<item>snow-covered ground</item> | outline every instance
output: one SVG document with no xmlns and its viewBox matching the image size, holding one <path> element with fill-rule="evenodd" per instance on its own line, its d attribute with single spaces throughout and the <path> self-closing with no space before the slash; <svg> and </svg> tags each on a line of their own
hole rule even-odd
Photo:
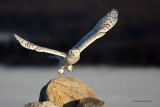
<svg viewBox="0 0 160 107">
<path fill-rule="evenodd" d="M 74 72 L 72 73 L 66 72 L 65 76 L 70 77 L 76 77 L 88 85 L 92 89 L 97 93 L 101 100 L 105 101 L 109 107 L 160 107 L 160 68 L 134 68 L 130 67 L 126 68 L 117 67 L 99 66 L 82 66 L 76 65 L 78 66 L 74 66 Z M 0 66 L 0 107 L 22 107 L 26 104 L 30 102 L 37 102 L 39 97 L 40 89 L 50 80 L 59 77 L 57 72 L 58 67 L 10 67 Z"/>
</svg>

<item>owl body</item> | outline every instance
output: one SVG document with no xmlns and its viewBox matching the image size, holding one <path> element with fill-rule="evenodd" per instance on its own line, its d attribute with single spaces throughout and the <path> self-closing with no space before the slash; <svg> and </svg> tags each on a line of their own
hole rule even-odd
<svg viewBox="0 0 160 107">
<path fill-rule="evenodd" d="M 61 65 L 66 67 L 69 66 L 70 66 L 78 62 L 80 58 L 80 57 L 75 58 L 71 58 L 67 56 L 66 58 L 65 58 L 61 61 L 60 62 Z"/>
<path fill-rule="evenodd" d="M 80 58 L 80 53 L 87 47 L 96 40 L 100 38 L 105 35 L 105 33 L 109 30 L 117 23 L 118 19 L 118 12 L 114 9 L 111 11 L 101 19 L 100 20 L 91 31 L 82 38 L 68 53 L 60 52 L 56 50 L 43 47 L 39 46 L 29 42 L 30 41 L 25 40 L 17 35 L 15 34 L 13 34 L 18 41 L 19 41 L 22 46 L 28 49 L 34 50 L 38 52 L 43 52 L 51 54 L 54 54 L 53 58 L 57 58 L 59 60 L 59 64 L 61 67 L 58 71 L 60 75 L 64 74 L 64 67 L 68 67 L 67 68 L 71 73 L 72 71 L 72 65 L 78 62 Z"/>
</svg>

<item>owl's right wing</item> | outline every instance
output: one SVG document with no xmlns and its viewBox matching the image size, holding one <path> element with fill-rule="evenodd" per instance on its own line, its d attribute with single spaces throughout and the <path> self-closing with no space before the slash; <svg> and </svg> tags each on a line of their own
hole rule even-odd
<svg viewBox="0 0 160 107">
<path fill-rule="evenodd" d="M 66 57 L 66 54 L 62 52 L 59 52 L 59 51 L 47 48 L 36 45 L 22 38 L 15 34 L 12 35 L 18 40 L 22 47 L 23 46 L 25 48 L 32 50 L 34 50 L 38 52 L 43 52 L 56 55 L 64 57 Z"/>
<path fill-rule="evenodd" d="M 118 19 L 118 12 L 114 9 L 111 11 L 98 22 L 94 28 L 79 41 L 73 48 L 75 48 L 79 50 L 81 52 L 88 46 L 97 39 L 105 35 L 105 33 L 109 30 L 117 23 Z"/>
</svg>

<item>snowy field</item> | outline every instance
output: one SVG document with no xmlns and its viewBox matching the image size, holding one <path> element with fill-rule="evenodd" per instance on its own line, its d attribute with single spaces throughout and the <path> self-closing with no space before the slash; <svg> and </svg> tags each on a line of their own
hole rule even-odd
<svg viewBox="0 0 160 107">
<path fill-rule="evenodd" d="M 66 72 L 65 76 L 70 77 L 76 77 L 88 85 L 91 89 L 97 93 L 101 100 L 106 102 L 109 107 L 160 107 L 160 68 L 130 68 L 132 67 L 124 68 L 119 67 L 97 66 L 82 66 L 76 65 L 78 66 L 74 66 L 74 72 L 72 73 Z M 40 89 L 50 80 L 59 77 L 57 72 L 58 67 L 10 67 L 0 66 L 0 107 L 22 107 L 26 104 L 30 102 L 37 102 L 39 97 Z"/>
</svg>

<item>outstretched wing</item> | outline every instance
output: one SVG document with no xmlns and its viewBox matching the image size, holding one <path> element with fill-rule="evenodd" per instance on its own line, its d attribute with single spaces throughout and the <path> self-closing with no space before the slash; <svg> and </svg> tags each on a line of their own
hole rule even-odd
<svg viewBox="0 0 160 107">
<path fill-rule="evenodd" d="M 115 25 L 118 20 L 118 12 L 114 9 L 111 11 L 99 21 L 93 29 L 78 42 L 73 48 L 76 48 L 81 52 L 89 45 L 97 39 L 101 37 L 109 30 Z"/>
<path fill-rule="evenodd" d="M 66 57 L 66 54 L 62 52 L 59 52 L 59 51 L 47 48 L 36 45 L 26 40 L 25 40 L 17 35 L 15 34 L 13 34 L 16 39 L 18 40 L 22 47 L 23 46 L 25 48 L 32 50 L 34 50 L 38 52 L 43 52 L 51 54 L 58 55 L 64 57 Z"/>
</svg>

